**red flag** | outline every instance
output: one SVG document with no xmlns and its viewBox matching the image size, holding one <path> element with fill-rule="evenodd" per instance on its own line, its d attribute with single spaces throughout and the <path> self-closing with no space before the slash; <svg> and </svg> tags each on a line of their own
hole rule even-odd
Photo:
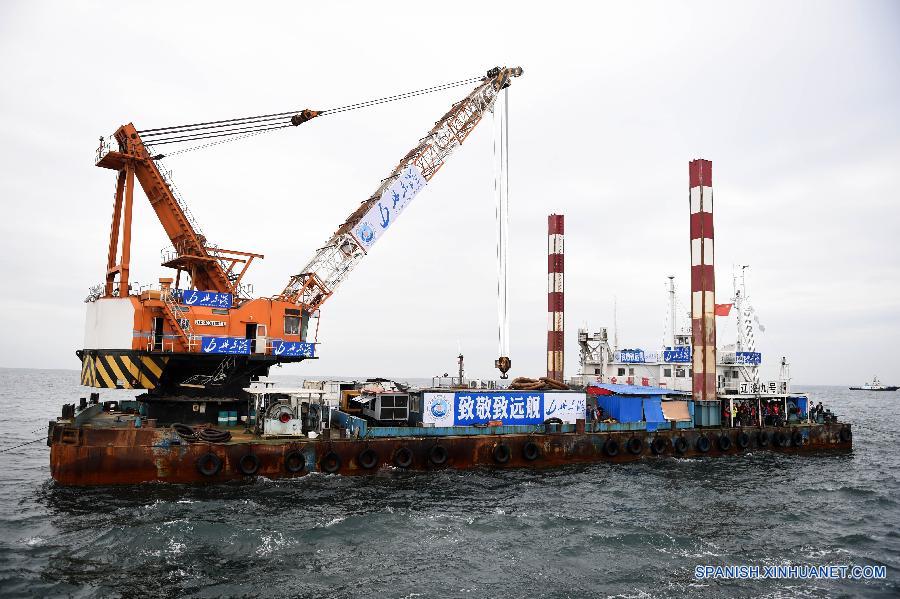
<svg viewBox="0 0 900 599">
<path fill-rule="evenodd" d="M 728 316 L 733 305 L 734 304 L 715 304 L 715 311 L 714 309 L 715 316 Z"/>
</svg>

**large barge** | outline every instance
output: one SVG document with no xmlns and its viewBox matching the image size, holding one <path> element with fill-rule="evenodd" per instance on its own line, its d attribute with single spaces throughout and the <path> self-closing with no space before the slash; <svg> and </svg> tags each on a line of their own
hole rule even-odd
<svg viewBox="0 0 900 599">
<path fill-rule="evenodd" d="M 727 401 L 696 402 L 683 392 L 663 388 L 604 384 L 581 391 L 561 389 L 562 385 L 527 390 L 499 389 L 493 384 L 465 379 L 461 370 L 454 387 L 409 388 L 387 381 L 314 383 L 303 389 L 247 388 L 238 402 L 202 397 L 173 399 L 167 408 L 150 399 L 100 402 L 97 394 L 64 407 L 64 416 L 50 423 L 51 471 L 55 480 L 66 485 L 130 484 L 157 481 L 180 483 L 217 482 L 257 477 L 292 478 L 315 472 L 352 475 L 372 474 L 383 468 L 414 470 L 529 467 L 542 468 L 589 462 L 627 462 L 647 458 L 719 457 L 759 451 L 798 453 L 851 450 L 853 429 L 829 413 L 819 416 L 785 398 L 780 411 L 787 418 L 773 417 L 733 425 L 720 414 Z M 191 413 L 193 426 L 170 422 Z M 177 400 L 183 409 L 172 409 Z"/>
<path fill-rule="evenodd" d="M 81 384 L 90 388 L 144 390 L 131 400 L 101 401 L 98 391 L 65 406 L 48 428 L 51 474 L 59 484 L 75 486 L 161 482 L 186 483 L 303 476 L 310 473 L 369 474 L 385 467 L 415 470 L 480 467 L 537 468 L 601 461 L 624 462 L 647 458 L 722 456 L 761 450 L 795 453 L 851 449 L 852 427 L 781 394 L 764 420 L 761 400 L 757 392 L 739 398 L 744 405 L 756 401 L 756 421 L 734 417 L 734 398 L 717 396 L 713 273 L 711 162 L 691 161 L 692 348 L 671 348 L 690 363 L 691 389 L 610 384 L 602 377 L 571 389 L 563 383 L 562 215 L 550 217 L 548 377 L 515 381 L 504 387 L 465 380 L 461 366 L 458 380 L 414 390 L 382 379 L 289 391 L 258 386 L 272 366 L 318 358 L 318 318 L 321 307 L 487 113 L 505 112 L 506 90 L 522 68 L 497 67 L 478 78 L 328 111 L 312 110 L 142 130 L 129 123 L 101 142 L 95 165 L 117 172 L 105 278 L 88 296 L 84 347 L 76 352 L 81 362 Z M 305 124 L 316 117 L 472 83 L 476 87 L 446 113 L 275 297 L 254 297 L 243 276 L 260 254 L 224 249 L 208 241 L 160 161 L 172 144 L 207 144 Z M 163 252 L 163 266 L 175 271 L 156 285 L 137 285 L 130 277 L 131 214 L 137 186 L 143 190 L 173 245 Z M 505 150 L 499 157 L 498 204 L 501 307 L 500 356 L 495 363 L 503 379 L 512 366 L 505 346 L 505 159 Z M 505 124 L 496 148 L 506 148 Z"/>
<path fill-rule="evenodd" d="M 760 451 L 795 453 L 851 450 L 852 432 L 850 424 L 797 422 L 778 426 L 736 427 L 699 427 L 690 422 L 647 431 L 646 422 L 610 424 L 579 419 L 573 424 L 430 427 L 367 427 L 365 421 L 336 411 L 328 427 L 315 436 L 265 437 L 240 427 L 216 428 L 232 433 L 227 441 L 186 440 L 178 427 L 165 426 L 132 412 L 132 408 L 98 403 L 88 407 L 72 419 L 61 419 L 50 424 L 51 474 L 58 483 L 75 486 L 142 483 L 156 481 L 178 483 L 218 482 L 263 476 L 272 479 L 298 477 L 314 472 L 348 475 L 372 474 L 383 468 L 418 470 L 479 468 L 543 468 L 590 462 L 629 462 L 642 459 L 662 458 L 718 457 Z"/>
</svg>

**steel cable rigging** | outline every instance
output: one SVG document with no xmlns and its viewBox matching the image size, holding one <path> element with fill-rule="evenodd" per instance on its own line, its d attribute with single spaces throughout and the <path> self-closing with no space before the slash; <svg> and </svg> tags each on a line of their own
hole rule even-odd
<svg viewBox="0 0 900 599">
<path fill-rule="evenodd" d="M 318 111 L 306 109 L 280 112 L 261 115 L 211 121 L 148 129 L 137 131 L 148 146 L 159 146 L 179 143 L 218 140 L 213 142 L 179 149 L 167 155 L 172 155 L 215 145 L 229 141 L 245 138 L 302 124 L 311 118 L 351 111 L 446 90 L 480 81 L 479 76 L 442 84 L 383 97 Z"/>
</svg>

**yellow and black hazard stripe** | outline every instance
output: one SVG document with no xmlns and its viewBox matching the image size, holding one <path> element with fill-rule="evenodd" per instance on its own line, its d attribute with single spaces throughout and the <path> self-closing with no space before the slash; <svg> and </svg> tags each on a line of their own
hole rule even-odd
<svg viewBox="0 0 900 599">
<path fill-rule="evenodd" d="M 82 355 L 81 385 L 99 388 L 144 389 L 152 389 L 157 387 L 168 359 L 164 356 L 142 355 L 133 351 L 85 351 Z"/>
</svg>

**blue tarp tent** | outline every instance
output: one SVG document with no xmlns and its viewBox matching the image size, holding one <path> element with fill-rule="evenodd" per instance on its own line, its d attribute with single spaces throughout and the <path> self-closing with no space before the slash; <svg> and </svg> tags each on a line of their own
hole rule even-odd
<svg viewBox="0 0 900 599">
<path fill-rule="evenodd" d="M 602 395 L 597 398 L 598 404 L 602 410 L 604 418 L 611 417 L 620 422 L 638 422 L 643 420 L 643 406 L 641 397 L 633 397 L 613 395 Z"/>
<path fill-rule="evenodd" d="M 600 383 L 588 386 L 588 392 L 597 394 L 597 403 L 603 412 L 603 418 L 611 417 L 620 422 L 632 422 L 647 421 L 647 430 L 656 430 L 660 424 L 666 423 L 661 406 L 663 396 L 675 397 L 680 398 L 690 396 L 690 392 L 651 386 L 643 386 Z"/>
<path fill-rule="evenodd" d="M 664 417 L 661 406 L 662 396 L 649 396 L 643 398 L 643 402 L 644 418 L 647 423 L 647 430 L 650 431 L 656 430 L 660 424 L 666 425 L 667 422 Z"/>
</svg>

